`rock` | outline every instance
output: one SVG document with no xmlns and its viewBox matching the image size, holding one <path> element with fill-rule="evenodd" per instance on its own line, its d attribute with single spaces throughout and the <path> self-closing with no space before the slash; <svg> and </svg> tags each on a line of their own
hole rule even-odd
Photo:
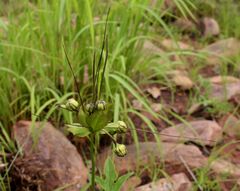
<svg viewBox="0 0 240 191">
<path fill-rule="evenodd" d="M 188 115 L 191 115 L 197 112 L 201 109 L 202 104 L 200 103 L 194 103 L 188 110 Z"/>
<path fill-rule="evenodd" d="M 205 120 L 201 120 L 197 121 L 193 121 L 186 124 L 182 123 L 165 129 L 160 132 L 162 141 L 171 142 L 183 142 L 192 141 L 198 143 L 202 145 L 207 145 L 212 146 L 216 144 L 222 137 L 222 129 L 215 121 Z M 172 135 L 170 136 L 163 136 L 165 135 Z"/>
<path fill-rule="evenodd" d="M 170 39 L 165 39 L 163 40 L 162 40 L 160 45 L 166 50 L 170 51 L 173 50 L 191 50 L 194 48 L 189 45 L 179 41 L 175 42 L 174 40 Z"/>
<path fill-rule="evenodd" d="M 89 83 L 89 70 L 88 65 L 84 65 L 84 69 L 83 82 L 85 84 Z"/>
<path fill-rule="evenodd" d="M 160 48 L 154 44 L 150 41 L 149 40 L 145 40 L 143 46 L 143 50 L 145 54 L 146 52 L 146 55 L 157 55 L 165 52 Z"/>
<path fill-rule="evenodd" d="M 200 51 L 201 52 L 203 52 L 207 54 L 207 63 L 210 64 L 214 65 L 219 64 L 221 63 L 221 59 L 225 57 L 230 57 L 238 55 L 238 54 L 240 51 L 240 43 L 238 39 L 233 38 L 229 38 L 227 39 L 221 40 L 209 45 Z"/>
<path fill-rule="evenodd" d="M 136 176 L 134 176 L 132 177 L 131 177 L 126 181 L 121 189 L 121 191 L 129 191 L 134 190 L 139 184 L 140 186 L 141 180 L 142 179 Z"/>
<path fill-rule="evenodd" d="M 161 92 L 160 88 L 153 86 L 154 87 L 149 87 L 145 90 L 155 99 L 159 98 L 161 94 Z"/>
<path fill-rule="evenodd" d="M 186 72 L 182 71 L 180 71 L 176 70 L 176 71 L 169 72 L 169 75 L 171 80 L 175 85 L 180 87 L 185 90 L 187 90 L 191 89 L 194 85 L 194 84 L 190 78 L 188 77 Z"/>
<path fill-rule="evenodd" d="M 187 165 L 191 168 L 199 168 L 203 166 L 207 163 L 207 158 L 205 158 L 197 146 L 172 143 L 160 143 L 160 144 L 153 142 L 140 142 L 139 145 L 139 151 L 136 145 L 131 145 L 127 146 L 128 154 L 123 158 L 114 156 L 114 160 L 115 168 L 119 174 L 124 174 L 129 171 L 134 171 L 138 168 L 145 167 L 155 161 L 157 165 L 164 163 L 166 167 L 170 167 L 169 171 L 174 171 L 174 173 L 182 172 L 182 169 L 186 169 L 184 165 L 178 157 L 179 155 L 185 160 Z M 101 170 L 105 160 L 107 156 L 112 155 L 111 148 L 107 148 L 98 156 L 97 165 Z"/>
<path fill-rule="evenodd" d="M 229 100 L 236 95 L 238 95 L 240 92 L 240 83 L 232 83 L 225 86 L 221 85 L 212 85 L 211 92 L 209 96 L 209 98 L 218 100 L 220 101 Z"/>
<path fill-rule="evenodd" d="M 71 25 L 74 31 L 75 30 L 76 30 L 77 25 L 77 21 L 78 17 L 76 13 L 73 13 L 71 16 Z"/>
<path fill-rule="evenodd" d="M 4 162 L 2 157 L 0 157 L 0 173 L 3 173 L 6 169 L 8 165 L 8 163 Z M 4 157 L 5 157 L 5 156 L 4 155 Z M 5 160 L 5 159 L 4 158 L 4 160 Z"/>
<path fill-rule="evenodd" d="M 209 77 L 210 82 L 214 84 L 218 84 L 233 83 L 239 83 L 240 81 L 240 79 L 236 78 L 232 76 L 214 76 L 210 78 Z"/>
<path fill-rule="evenodd" d="M 196 31 L 196 27 L 194 23 L 187 19 L 183 18 L 178 18 L 174 23 L 174 24 L 177 28 L 183 32 L 192 32 Z"/>
<path fill-rule="evenodd" d="M 222 79 L 219 77 L 215 77 L 208 79 L 213 82 L 211 86 L 211 89 L 209 93 L 209 98 L 214 99 L 221 101 L 228 100 L 237 95 L 240 94 L 240 80 L 236 78 L 232 77 L 222 77 Z"/>
<path fill-rule="evenodd" d="M 175 84 L 175 85 L 180 87 L 185 90 L 191 89 L 193 86 L 194 85 L 190 78 L 186 76 L 179 75 L 175 75 L 172 79 L 172 80 Z"/>
<path fill-rule="evenodd" d="M 204 17 L 200 22 L 200 28 L 202 32 L 205 37 L 209 37 L 216 36 L 220 34 L 220 29 L 218 24 L 216 20 L 212 18 L 206 17 Z"/>
<path fill-rule="evenodd" d="M 166 178 L 163 178 L 155 182 L 150 183 L 139 187 L 134 190 L 137 191 L 190 191 L 192 188 L 192 184 L 185 174 L 183 173 L 178 173 L 180 174 L 175 174 L 170 177 Z"/>
<path fill-rule="evenodd" d="M 151 105 L 150 105 L 153 111 L 157 113 L 163 110 L 163 105 L 159 103 L 151 103 Z"/>
<path fill-rule="evenodd" d="M 164 11 L 167 9 L 170 10 L 176 9 L 176 6 L 173 0 L 164 0 L 160 2 L 160 5 L 162 5 L 161 10 Z M 157 5 L 159 5 L 159 1 L 157 0 L 151 0 L 150 2 L 150 6 L 156 8 Z"/>
<path fill-rule="evenodd" d="M 9 22 L 7 17 L 0 17 L 0 37 L 6 37 L 8 28 Z"/>
<path fill-rule="evenodd" d="M 164 2 L 164 7 L 165 9 L 169 9 L 176 8 L 175 2 L 172 0 L 166 0 L 162 1 Z"/>
<path fill-rule="evenodd" d="M 139 100 L 135 99 L 133 100 L 132 101 L 132 105 L 134 108 L 134 109 L 138 110 L 142 110 L 143 109 L 143 105 L 142 104 Z"/>
<path fill-rule="evenodd" d="M 236 179 L 240 180 L 240 167 L 239 165 L 235 165 L 228 161 L 221 159 L 217 159 L 215 160 L 210 164 L 210 168 L 217 174 L 225 174 L 225 175 L 227 174 L 235 178 Z"/>
<path fill-rule="evenodd" d="M 220 124 L 223 128 L 223 132 L 232 137 L 235 137 L 240 138 L 240 119 L 239 119 L 233 115 L 231 114 L 229 115 L 227 115 L 221 118 L 219 124 L 220 122 Z"/>
<path fill-rule="evenodd" d="M 67 139 L 62 133 L 53 127 L 50 123 L 44 122 L 38 122 L 32 123 L 28 121 L 20 121 L 14 125 L 13 130 L 13 135 L 18 144 L 23 149 L 24 158 L 33 158 L 37 160 L 41 163 L 45 165 L 46 169 L 46 173 L 44 177 L 42 177 L 43 183 L 41 186 L 41 190 L 47 191 L 51 191 L 62 186 L 66 186 L 68 184 L 72 184 L 64 191 L 78 191 L 87 181 L 88 175 L 88 171 L 83 162 L 81 157 L 74 146 Z M 30 167 L 37 164 L 33 163 L 32 165 L 30 160 L 27 164 Z M 33 136 L 35 137 L 37 142 L 34 142 Z M 30 134 L 31 131 L 34 134 Z"/>
</svg>

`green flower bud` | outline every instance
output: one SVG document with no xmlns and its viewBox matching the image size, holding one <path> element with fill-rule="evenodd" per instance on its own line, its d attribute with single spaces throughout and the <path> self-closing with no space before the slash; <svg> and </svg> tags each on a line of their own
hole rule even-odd
<svg viewBox="0 0 240 191">
<path fill-rule="evenodd" d="M 127 150 L 125 145 L 123 144 L 119 144 L 117 143 L 115 147 L 114 152 L 117 156 L 122 157 L 123 157 L 127 154 Z"/>
<path fill-rule="evenodd" d="M 72 99 L 68 99 L 66 103 L 66 109 L 73 111 L 74 111 L 78 110 L 79 104 L 74 98 L 70 98 Z"/>
<path fill-rule="evenodd" d="M 128 129 L 126 123 L 123 121 L 119 121 L 117 122 L 118 126 L 117 132 L 120 133 L 126 133 L 127 129 Z"/>
<path fill-rule="evenodd" d="M 96 102 L 96 109 L 102 111 L 106 109 L 106 102 L 102 100 L 100 100 Z"/>
<path fill-rule="evenodd" d="M 92 103 L 88 103 L 90 104 L 87 104 L 85 108 L 86 108 L 86 110 L 89 115 L 93 113 L 94 111 L 94 104 Z"/>
</svg>

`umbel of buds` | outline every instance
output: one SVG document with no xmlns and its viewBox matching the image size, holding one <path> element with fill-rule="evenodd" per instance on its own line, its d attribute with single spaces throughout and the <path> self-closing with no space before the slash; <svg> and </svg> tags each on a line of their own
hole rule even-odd
<svg viewBox="0 0 240 191">
<path fill-rule="evenodd" d="M 119 133 L 126 133 L 127 129 L 127 126 L 125 122 L 123 121 L 119 121 L 117 122 L 118 126 L 117 131 Z"/>
<path fill-rule="evenodd" d="M 67 104 L 61 105 L 61 107 L 66 109 L 70 111 L 78 111 L 79 107 L 79 103 L 73 98 L 71 98 L 67 100 L 66 103 Z"/>
<path fill-rule="evenodd" d="M 114 122 L 109 123 L 107 116 L 108 116 L 108 111 L 106 102 L 102 100 L 99 100 L 94 103 L 89 103 L 85 105 L 85 109 L 81 110 L 81 108 L 79 104 L 74 98 L 70 98 L 65 102 L 66 103 L 61 105 L 61 107 L 73 112 L 78 112 L 79 118 L 79 123 L 75 123 L 67 125 L 69 126 L 68 130 L 76 136 L 83 137 L 98 133 L 108 135 L 112 140 L 114 144 L 113 150 L 116 155 L 120 157 L 124 157 L 127 153 L 126 145 L 117 143 L 113 136 L 111 135 L 122 134 L 126 133 L 128 128 L 127 127 L 126 123 L 124 121 L 120 121 Z"/>
<path fill-rule="evenodd" d="M 123 157 L 127 154 L 127 150 L 125 145 L 124 144 L 120 144 L 116 143 L 114 150 L 114 152 L 117 156 L 122 157 Z"/>
<path fill-rule="evenodd" d="M 94 110 L 95 107 L 93 103 L 88 103 L 86 106 L 86 110 L 89 116 L 90 115 L 94 112 Z"/>
<path fill-rule="evenodd" d="M 96 102 L 96 108 L 98 111 L 102 111 L 106 110 L 106 102 L 102 100 L 100 100 Z"/>
</svg>

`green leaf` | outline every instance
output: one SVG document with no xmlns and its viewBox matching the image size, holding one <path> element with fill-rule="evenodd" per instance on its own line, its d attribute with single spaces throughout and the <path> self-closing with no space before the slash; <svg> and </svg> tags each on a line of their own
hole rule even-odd
<svg viewBox="0 0 240 191">
<path fill-rule="evenodd" d="M 127 180 L 129 177 L 133 175 L 133 173 L 129 173 L 124 175 L 123 176 L 119 177 L 115 183 L 113 188 L 112 191 L 119 191 L 123 185 Z"/>
<path fill-rule="evenodd" d="M 103 190 L 107 190 L 106 186 L 107 184 L 106 180 L 101 177 L 97 176 L 95 178 L 96 183 L 99 184 L 99 185 Z"/>
<path fill-rule="evenodd" d="M 89 129 L 85 127 L 77 126 L 73 124 L 71 125 L 66 125 L 69 127 L 68 130 L 70 132 L 74 135 L 80 137 L 85 137 L 89 135 L 90 133 Z"/>
<path fill-rule="evenodd" d="M 133 175 L 133 173 L 129 173 L 118 178 L 118 176 L 115 169 L 114 162 L 110 159 L 112 158 L 108 157 L 105 162 L 104 169 L 104 176 L 100 177 L 98 176 L 96 177 L 96 181 L 104 191 L 119 191 L 123 185 L 126 180 L 131 176 Z M 106 178 L 103 178 L 104 177 Z"/>
<path fill-rule="evenodd" d="M 112 188 L 116 179 L 117 179 L 117 173 L 116 173 L 113 161 L 109 158 L 107 158 L 107 160 L 105 162 L 104 169 L 104 173 L 106 177 L 107 186 L 109 191 L 113 189 Z"/>
<path fill-rule="evenodd" d="M 111 134 L 115 134 L 118 128 L 119 128 L 119 124 L 116 122 L 112 123 L 108 123 L 104 128 L 104 130 L 106 130 L 104 131 L 99 132 L 102 134 L 106 134 L 106 132 L 104 132 L 107 131 L 107 132 Z"/>
<path fill-rule="evenodd" d="M 80 110 L 79 113 L 79 120 L 81 124 L 85 127 L 89 127 L 87 121 L 86 120 L 87 116 L 86 112 L 85 114 L 83 110 Z"/>
<path fill-rule="evenodd" d="M 89 127 L 90 126 L 93 130 L 95 132 L 100 131 L 102 129 L 107 125 L 110 120 L 111 120 L 109 111 L 105 110 L 106 111 L 97 111 L 92 114 L 86 118 L 86 121 Z"/>
</svg>

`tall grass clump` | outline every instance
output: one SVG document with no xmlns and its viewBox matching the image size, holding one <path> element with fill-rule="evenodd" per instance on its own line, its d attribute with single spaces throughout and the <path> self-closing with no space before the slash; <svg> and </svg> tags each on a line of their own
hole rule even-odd
<svg viewBox="0 0 240 191">
<path fill-rule="evenodd" d="M 87 95 L 89 84 L 84 83 L 84 74 L 90 76 L 92 69 L 91 65 L 92 51 L 99 52 L 99 37 L 103 32 L 104 21 L 105 17 L 103 13 L 107 6 L 111 6 L 112 11 L 109 17 L 109 25 L 108 23 L 109 55 L 108 66 L 105 77 L 106 89 L 104 93 L 107 97 L 107 100 L 113 99 L 119 95 L 120 106 L 125 110 L 129 104 L 125 98 L 128 91 L 135 90 L 134 96 L 141 100 L 149 110 L 146 100 L 136 87 L 140 84 L 132 80 L 139 74 L 149 73 L 155 67 L 159 67 L 155 58 L 151 66 L 147 66 L 147 60 L 141 60 L 141 48 L 138 44 L 148 38 L 148 32 L 149 24 L 153 22 L 158 23 L 166 30 L 167 34 L 171 36 L 171 32 L 161 18 L 160 7 L 158 11 L 149 8 L 149 1 L 145 0 L 133 1 L 126 4 L 123 2 L 113 2 L 109 4 L 92 1 L 82 1 L 80 4 L 77 0 L 47 1 L 30 1 L 26 0 L 13 6 L 11 1 L 7 7 L 15 7 L 3 16 L 8 19 L 8 24 L 3 27 L 7 34 L 1 38 L 0 51 L 1 92 L 3 92 L 0 102 L 5 108 L 2 112 L 5 117 L 2 121 L 6 127 L 21 118 L 31 118 L 34 111 L 35 112 L 46 102 L 50 99 L 60 97 L 76 89 L 70 74 L 65 72 L 68 66 L 64 63 L 65 61 L 61 43 L 63 39 L 78 80 L 82 93 Z M 33 89 L 36 96 L 36 100 L 32 106 L 29 100 L 32 94 Z M 60 121 L 59 115 L 54 115 L 55 120 Z M 47 112 L 43 108 L 42 113 Z M 58 101 L 56 99 L 52 105 Z M 160 6 L 163 4 L 158 2 Z"/>
</svg>

